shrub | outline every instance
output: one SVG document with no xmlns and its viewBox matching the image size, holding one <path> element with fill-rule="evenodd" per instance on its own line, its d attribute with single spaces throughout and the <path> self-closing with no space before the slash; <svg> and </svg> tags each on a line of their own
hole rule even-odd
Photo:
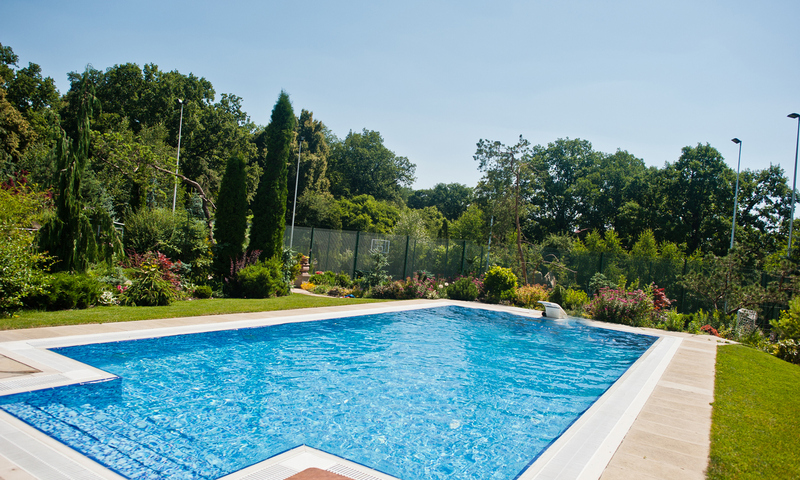
<svg viewBox="0 0 800 480">
<path fill-rule="evenodd" d="M 365 272 L 362 283 L 362 287 L 368 289 L 379 285 L 383 285 L 391 282 L 391 277 L 388 275 L 387 268 L 389 264 L 386 254 L 376 250 L 370 250 L 370 257 L 373 264 L 373 268 Z"/>
<path fill-rule="evenodd" d="M 586 306 L 590 303 L 589 297 L 585 291 L 572 289 L 570 288 L 565 290 L 562 308 L 568 310 L 582 312 Z"/>
<path fill-rule="evenodd" d="M 328 286 L 336 285 L 337 276 L 331 271 L 324 272 L 318 272 L 310 276 L 309 283 L 316 285 L 330 285 Z"/>
<path fill-rule="evenodd" d="M 498 266 L 493 266 L 486 274 L 483 281 L 487 296 L 487 300 L 491 303 L 497 303 L 501 300 L 509 300 L 515 298 L 515 291 L 517 287 L 517 277 L 510 268 L 505 268 Z"/>
<path fill-rule="evenodd" d="M 126 251 L 131 250 L 137 252 L 160 251 L 170 258 L 194 265 L 196 273 L 200 273 L 199 264 L 209 268 L 211 263 L 211 251 L 208 239 L 208 226 L 201 220 L 189 216 L 185 210 L 181 209 L 174 212 L 166 208 L 151 209 L 143 208 L 136 212 L 127 214 L 125 218 L 125 231 L 123 242 Z"/>
<path fill-rule="evenodd" d="M 353 283 L 349 275 L 343 272 L 335 275 L 335 285 L 345 288 L 352 288 Z"/>
<path fill-rule="evenodd" d="M 776 343 L 773 347 L 773 355 L 788 362 L 800 365 L 800 343 L 792 339 L 788 339 L 786 340 L 782 340 Z"/>
<path fill-rule="evenodd" d="M 47 298 L 47 310 L 64 310 L 77 308 L 82 309 L 95 305 L 98 301 L 102 292 L 101 285 L 96 279 L 84 274 L 73 274 L 66 272 L 61 272 L 53 275 L 48 291 Z"/>
<path fill-rule="evenodd" d="M 779 319 L 771 321 L 772 326 L 778 334 L 781 339 L 800 341 L 800 295 L 792 299 L 789 303 L 789 309 L 781 312 Z"/>
<path fill-rule="evenodd" d="M 549 296 L 548 301 L 563 306 L 565 300 L 566 290 L 562 285 L 556 285 L 551 291 Z"/>
<path fill-rule="evenodd" d="M 195 298 L 202 299 L 207 299 L 212 297 L 213 291 L 212 287 L 205 285 L 201 285 L 195 287 L 193 294 Z"/>
<path fill-rule="evenodd" d="M 630 292 L 608 288 L 602 288 L 589 305 L 587 310 L 592 317 L 597 320 L 634 326 L 647 326 L 651 324 L 652 301 L 643 291 L 637 290 Z"/>
<path fill-rule="evenodd" d="M 685 327 L 685 316 L 679 313 L 675 310 L 669 310 L 663 318 L 662 323 L 664 327 L 669 331 L 683 331 Z"/>
<path fill-rule="evenodd" d="M 383 299 L 402 299 L 404 294 L 404 285 L 401 281 L 396 281 L 375 286 L 370 289 L 369 294 L 372 298 Z"/>
<path fill-rule="evenodd" d="M 243 298 L 267 298 L 286 295 L 289 293 L 288 286 L 284 280 L 284 276 L 281 269 L 281 262 L 276 259 L 270 259 L 247 267 L 239 271 L 237 275 L 237 279 L 239 286 L 238 293 Z"/>
<path fill-rule="evenodd" d="M 549 291 L 544 285 L 529 285 L 516 288 L 516 296 L 517 304 L 522 307 L 532 309 L 536 309 L 540 310 L 544 308 L 541 304 L 537 303 L 540 301 L 546 301 L 549 297 Z"/>
<path fill-rule="evenodd" d="M 303 282 L 300 288 L 307 291 L 313 291 L 316 287 L 317 286 L 310 282 Z"/>
<path fill-rule="evenodd" d="M 479 288 L 471 277 L 462 277 L 449 285 L 446 290 L 446 294 L 450 299 L 468 301 L 475 301 L 479 294 Z"/>
<path fill-rule="evenodd" d="M 148 252 L 142 255 L 133 253 L 129 257 L 128 261 L 133 284 L 122 293 L 121 304 L 129 306 L 166 306 L 179 297 L 180 280 L 176 272 L 179 268 L 179 264 L 171 262 L 168 257 L 159 252 Z"/>
</svg>

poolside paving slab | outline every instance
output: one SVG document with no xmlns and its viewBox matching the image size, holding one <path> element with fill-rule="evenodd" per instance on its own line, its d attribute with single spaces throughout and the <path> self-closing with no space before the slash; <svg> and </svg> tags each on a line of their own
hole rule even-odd
<svg viewBox="0 0 800 480">
<path fill-rule="evenodd" d="M 646 334 L 681 337 L 681 344 L 636 419 L 600 476 L 601 480 L 642 479 L 704 479 L 708 461 L 716 352 L 717 344 L 726 343 L 715 337 L 644 329 L 624 329 Z M 437 306 L 438 301 L 412 300 L 377 304 L 365 304 L 297 310 L 178 318 L 89 325 L 79 325 L 4 331 L 0 331 L 0 342 L 15 342 L 81 335 L 124 333 L 151 329 L 196 326 L 271 318 L 303 316 L 311 314 L 334 313 L 350 314 L 388 306 Z M 32 475 L 5 456 L 0 449 L 0 479 L 25 480 L 44 477 Z M 299 476 L 310 468 L 320 468 L 312 463 L 302 468 L 295 468 L 280 476 L 282 480 L 362 478 L 346 470 L 331 472 L 324 468 L 319 471 L 339 475 L 335 477 Z M 12 370 L 11 375 L 37 375 L 32 372 L 22 372 L 28 366 L 0 354 L 0 371 Z M 11 361 L 11 368 L 4 368 L 4 359 Z M 379 474 L 375 478 L 389 478 Z M 310 475 L 323 473 L 312 471 Z"/>
<path fill-rule="evenodd" d="M 659 479 L 704 479 L 708 461 L 717 346 L 722 343 L 717 337 L 675 334 L 684 337 L 681 346 L 631 428 L 625 437 L 603 473 L 600 480 Z"/>
</svg>

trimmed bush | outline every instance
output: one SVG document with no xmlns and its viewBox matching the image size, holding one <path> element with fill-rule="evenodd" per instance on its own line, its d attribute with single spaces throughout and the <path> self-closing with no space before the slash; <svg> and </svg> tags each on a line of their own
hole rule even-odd
<svg viewBox="0 0 800 480">
<path fill-rule="evenodd" d="M 213 293 L 213 289 L 209 286 L 206 285 L 203 285 L 195 287 L 193 294 L 195 298 L 202 299 L 206 299 L 211 298 Z"/>
<path fill-rule="evenodd" d="M 800 340 L 800 296 L 798 296 L 789 301 L 789 309 L 781 312 L 779 319 L 771 321 L 771 325 L 782 339 Z"/>
<path fill-rule="evenodd" d="M 239 286 L 238 292 L 241 298 L 267 298 L 289 294 L 288 289 L 283 277 L 282 262 L 275 258 L 265 261 L 261 261 L 254 265 L 249 266 L 241 270 L 237 274 L 237 279 Z"/>
<path fill-rule="evenodd" d="M 479 294 L 479 289 L 471 277 L 464 277 L 457 280 L 448 286 L 446 291 L 448 298 L 456 300 L 471 301 L 475 301 Z"/>
<path fill-rule="evenodd" d="M 54 275 L 48 289 L 46 300 L 46 306 L 48 310 L 65 310 L 77 308 L 84 309 L 97 304 L 102 292 L 101 284 L 96 279 L 84 274 L 74 274 L 66 272 L 61 272 Z"/>
<path fill-rule="evenodd" d="M 512 301 L 516 298 L 517 278 L 511 269 L 498 266 L 493 266 L 486 274 L 483 283 L 487 296 L 487 300 L 491 303 L 497 303 L 500 301 Z"/>
</svg>

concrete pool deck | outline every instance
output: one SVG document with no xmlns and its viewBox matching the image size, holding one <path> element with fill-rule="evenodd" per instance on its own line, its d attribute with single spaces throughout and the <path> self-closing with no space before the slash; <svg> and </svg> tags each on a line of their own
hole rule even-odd
<svg viewBox="0 0 800 480">
<path fill-rule="evenodd" d="M 678 339 L 676 350 L 632 424 L 599 471 L 601 479 L 643 479 L 704 478 L 708 460 L 716 349 L 721 340 L 715 337 L 633 328 L 590 322 L 599 326 Z M 288 311 L 264 312 L 90 325 L 83 325 L 0 331 L 0 392 L 4 385 L 26 385 L 53 374 L 45 365 L 15 361 L 15 351 L 3 347 L 23 344 L 32 341 L 54 341 L 79 336 L 111 335 L 122 338 L 153 329 L 200 328 L 220 324 L 295 317 L 299 320 L 310 314 L 366 313 L 388 305 L 414 307 L 443 305 L 440 301 L 419 300 L 374 304 L 355 305 Z M 35 467 L 36 459 L 19 455 L 14 449 L 14 440 L 0 427 L 0 479 L 73 478 L 122 478 L 102 468 L 92 468 L 93 476 L 74 475 L 67 471 L 44 473 Z M 285 468 L 283 476 L 263 477 L 241 471 L 237 478 L 272 478 L 283 480 L 302 473 L 309 468 L 319 468 L 349 478 L 392 478 L 386 475 L 365 473 L 362 469 L 326 458 L 324 452 L 315 453 L 308 449 L 271 463 L 271 468 Z M 529 475 L 525 473 L 522 478 L 560 478 L 541 472 Z M 81 456 L 62 445 L 64 455 Z M 597 474 L 582 474 L 574 478 L 598 478 Z M 301 459 L 316 459 L 303 463 Z"/>
</svg>

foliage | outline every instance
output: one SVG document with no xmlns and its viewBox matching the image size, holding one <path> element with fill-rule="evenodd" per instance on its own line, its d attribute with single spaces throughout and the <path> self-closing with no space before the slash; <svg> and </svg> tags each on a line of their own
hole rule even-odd
<svg viewBox="0 0 800 480">
<path fill-rule="evenodd" d="M 497 303 L 502 300 L 506 300 L 513 299 L 517 285 L 517 278 L 510 268 L 505 268 L 498 266 L 493 266 L 486 274 L 484 278 L 483 283 L 487 296 L 487 300 L 491 303 Z"/>
<path fill-rule="evenodd" d="M 109 212 L 101 208 L 87 211 L 84 200 L 81 196 L 81 184 L 89 159 L 90 118 L 98 103 L 88 70 L 81 76 L 77 138 L 73 144 L 64 131 L 55 148 L 57 177 L 56 196 L 56 214 L 40 231 L 40 247 L 56 258 L 53 269 L 57 271 L 86 271 L 90 263 L 97 260 L 110 261 L 113 255 L 121 252 L 116 231 L 113 226 Z M 98 244 L 103 245 L 111 245 L 110 249 L 98 248 Z M 97 227 L 100 227 L 100 234 L 96 236 Z"/>
<path fill-rule="evenodd" d="M 578 312 L 582 312 L 584 309 L 590 302 L 589 296 L 582 290 L 577 290 L 570 288 L 564 292 L 564 295 L 562 307 L 567 310 Z"/>
<path fill-rule="evenodd" d="M 781 312 L 779 319 L 771 322 L 773 328 L 782 340 L 791 340 L 800 341 L 800 295 L 792 299 L 789 303 L 789 309 Z"/>
<path fill-rule="evenodd" d="M 472 277 L 463 277 L 456 280 L 447 287 L 446 292 L 448 298 L 456 300 L 471 301 L 475 301 L 480 292 L 479 288 Z"/>
<path fill-rule="evenodd" d="M 400 210 L 389 202 L 378 200 L 369 195 L 361 195 L 350 198 L 341 199 L 338 203 L 341 219 L 342 229 L 366 232 L 385 233 L 391 232 L 400 217 Z"/>
<path fill-rule="evenodd" d="M 550 293 L 546 287 L 542 285 L 535 284 L 533 285 L 521 286 L 516 289 L 516 301 L 517 305 L 525 308 L 541 310 L 545 307 L 538 303 L 540 300 L 545 301 L 549 298 L 549 293 Z"/>
<path fill-rule="evenodd" d="M 653 310 L 652 300 L 641 290 L 630 292 L 608 288 L 602 288 L 598 294 L 593 298 L 587 309 L 593 319 L 613 323 L 619 323 L 632 326 L 649 326 L 651 322 L 651 314 Z"/>
<path fill-rule="evenodd" d="M 241 155 L 234 155 L 228 161 L 225 173 L 222 179 L 217 205 L 214 228 L 214 238 L 216 242 L 213 267 L 216 274 L 223 274 L 228 270 L 231 258 L 237 258 L 243 253 L 246 236 L 248 214 L 246 164 Z"/>
<path fill-rule="evenodd" d="M 336 284 L 336 274 L 330 270 L 325 272 L 318 272 L 310 276 L 309 283 L 316 285 L 331 285 L 331 286 Z"/>
<path fill-rule="evenodd" d="M 800 342 L 793 339 L 788 339 L 786 340 L 782 340 L 774 344 L 772 354 L 778 358 L 794 364 L 800 365 Z"/>
<path fill-rule="evenodd" d="M 266 129 L 266 158 L 264 164 L 264 171 L 261 177 L 256 195 L 251 206 L 253 217 L 250 233 L 250 248 L 261 250 L 261 259 L 270 259 L 281 254 L 283 247 L 283 241 L 288 190 L 287 168 L 295 135 L 296 119 L 287 93 L 282 91 L 272 111 L 270 123 Z"/>
<path fill-rule="evenodd" d="M 566 290 L 562 285 L 556 285 L 551 291 L 548 297 L 548 301 L 554 303 L 561 305 L 565 302 Z"/>
<path fill-rule="evenodd" d="M 616 286 L 612 281 L 608 280 L 604 274 L 598 272 L 593 275 L 589 283 L 589 289 L 593 292 L 597 292 L 604 288 L 612 288 Z"/>
<path fill-rule="evenodd" d="M 759 277 L 747 274 L 753 271 L 745 268 L 747 261 L 745 254 L 741 250 L 735 249 L 723 258 L 710 254 L 705 257 L 702 270 L 692 271 L 683 276 L 680 283 L 691 292 L 716 310 L 722 309 L 727 306 L 726 313 L 732 313 L 741 308 L 751 308 L 756 307 L 765 299 L 765 292 L 759 283 Z"/>
<path fill-rule="evenodd" d="M 127 215 L 125 223 L 124 248 L 128 251 L 139 252 L 158 251 L 170 258 L 201 268 L 208 265 L 210 254 L 210 247 L 208 239 L 208 229 L 204 222 L 196 218 L 190 217 L 186 211 L 180 208 L 173 213 L 169 208 L 159 208 L 151 209 L 143 208 L 136 212 L 131 212 Z"/>
<path fill-rule="evenodd" d="M 372 268 L 363 274 L 362 288 L 368 289 L 389 283 L 391 279 L 387 272 L 387 268 L 389 264 L 386 254 L 376 250 L 371 250 L 369 253 L 372 264 Z"/>
<path fill-rule="evenodd" d="M 448 221 L 454 221 L 463 215 L 473 200 L 473 189 L 465 185 L 457 183 L 438 183 L 431 189 L 425 189 L 415 190 L 409 197 L 407 203 L 408 207 L 412 209 L 423 209 L 427 207 L 435 207 Z M 465 237 L 453 237 L 456 238 L 467 238 Z"/>
<path fill-rule="evenodd" d="M 662 317 L 662 321 L 661 325 L 668 331 L 684 331 L 686 320 L 685 316 L 679 313 L 675 309 L 667 311 L 665 317 Z"/>
<path fill-rule="evenodd" d="M 29 299 L 29 305 L 39 308 L 43 307 L 51 311 L 56 310 L 85 309 L 97 304 L 102 292 L 101 285 L 95 278 L 85 274 L 76 274 L 68 272 L 59 272 L 48 278 L 44 294 L 35 296 Z"/>
<path fill-rule="evenodd" d="M 401 187 L 411 185 L 415 179 L 415 165 L 405 157 L 399 156 L 384 146 L 382 137 L 379 132 L 365 129 L 360 133 L 350 131 L 344 140 L 333 143 L 328 167 L 332 193 L 338 197 L 354 197 L 367 194 L 378 200 L 399 201 Z"/>
<path fill-rule="evenodd" d="M 180 280 L 175 272 L 180 268 L 179 262 L 174 263 L 162 253 L 149 251 L 143 254 L 131 253 L 128 258 L 127 264 L 133 284 L 123 292 L 120 304 L 127 306 L 164 306 L 179 298 Z"/>
<path fill-rule="evenodd" d="M 416 274 L 403 281 L 400 280 L 377 286 L 370 291 L 370 295 L 375 298 L 405 300 L 408 299 L 434 299 L 441 298 L 445 295 L 447 284 L 423 275 Z"/>
<path fill-rule="evenodd" d="M 284 280 L 281 261 L 276 258 L 265 261 L 260 261 L 254 265 L 248 266 L 238 271 L 236 277 L 237 288 L 235 290 L 235 296 L 242 298 L 268 298 L 278 296 L 283 296 L 288 294 L 288 287 Z"/>
<path fill-rule="evenodd" d="M 748 347 L 738 345 L 718 346 L 717 354 L 714 399 L 712 414 L 711 442 L 707 475 L 708 480 L 777 478 L 783 479 L 800 478 L 800 465 L 797 461 L 797 452 L 800 448 L 800 399 L 797 395 L 797 386 L 800 382 L 800 368 Z"/>
<path fill-rule="evenodd" d="M 260 250 L 246 250 L 241 256 L 230 260 L 230 265 L 228 273 L 223 280 L 223 292 L 227 295 L 235 297 L 238 296 L 239 286 L 237 278 L 238 272 L 246 267 L 254 265 L 258 263 L 261 252 Z"/>
<path fill-rule="evenodd" d="M 0 187 L 0 239 L 3 243 L 3 248 L 0 248 L 0 316 L 6 316 L 23 306 L 24 298 L 43 294 L 45 281 L 43 269 L 48 265 L 48 257 L 35 251 L 33 244 L 34 236 L 29 230 L 43 218 L 45 198 L 25 185 L 21 185 L 11 189 Z"/>
<path fill-rule="evenodd" d="M 211 286 L 205 285 L 201 285 L 195 287 L 193 294 L 194 297 L 198 299 L 207 299 L 212 297 L 213 291 Z"/>
</svg>

